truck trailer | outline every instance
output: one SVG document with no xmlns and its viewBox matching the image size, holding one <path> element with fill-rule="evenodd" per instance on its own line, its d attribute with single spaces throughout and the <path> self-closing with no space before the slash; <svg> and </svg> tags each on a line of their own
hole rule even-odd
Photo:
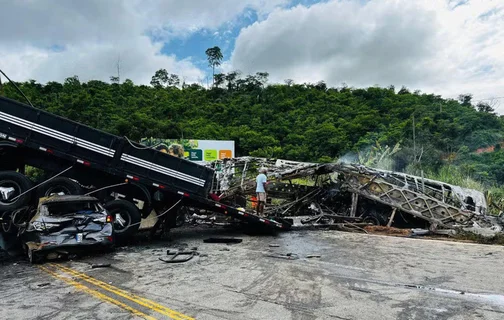
<svg viewBox="0 0 504 320">
<path fill-rule="evenodd" d="M 285 229 L 290 227 L 284 223 L 258 216 L 241 208 L 237 208 L 220 201 L 218 196 L 210 193 L 215 176 L 215 171 L 205 166 L 169 155 L 131 141 L 126 137 L 121 137 L 101 131 L 11 99 L 0 97 L 0 218 L 3 232 L 11 232 L 28 220 L 40 198 L 56 194 L 90 194 L 100 200 L 115 217 L 114 227 L 117 237 L 129 237 L 137 232 L 142 219 L 154 213 L 168 212 L 159 218 L 156 226 L 162 225 L 169 228 L 176 226 L 177 209 L 183 206 L 203 209 L 222 214 L 245 223 L 273 229 Z M 44 174 L 42 183 L 35 183 L 25 174 L 33 168 L 41 169 Z"/>
</svg>

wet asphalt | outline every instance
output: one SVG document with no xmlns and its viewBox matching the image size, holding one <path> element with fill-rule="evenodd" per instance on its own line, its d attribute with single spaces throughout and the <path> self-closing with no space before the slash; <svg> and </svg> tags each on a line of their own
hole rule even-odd
<svg viewBox="0 0 504 320">
<path fill-rule="evenodd" d="M 113 254 L 96 254 L 69 261 L 58 261 L 40 266 L 31 266 L 25 260 L 10 261 L 0 264 L 0 319 L 134 319 L 139 318 L 170 319 L 370 319 L 504 319 L 504 277 L 502 265 L 504 254 L 504 247 L 431 240 L 425 240 L 329 231 L 302 231 L 268 235 L 254 236 L 218 228 L 199 227 L 173 231 L 168 239 L 152 242 L 140 241 L 117 249 Z M 196 247 L 197 254 L 188 262 L 176 264 L 163 263 L 159 258 L 167 258 L 166 249 L 180 249 L 191 250 Z M 231 237 L 243 239 L 241 243 L 229 245 L 202 242 L 208 237 Z M 111 265 L 104 268 L 91 268 L 98 263 Z"/>
</svg>

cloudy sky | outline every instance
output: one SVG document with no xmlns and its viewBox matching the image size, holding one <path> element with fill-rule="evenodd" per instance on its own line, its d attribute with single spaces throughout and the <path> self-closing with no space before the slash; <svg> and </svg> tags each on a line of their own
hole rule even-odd
<svg viewBox="0 0 504 320">
<path fill-rule="evenodd" d="M 158 0 L 1 0 L 0 15 L 0 68 L 17 81 L 35 79 L 43 83 L 53 80 L 60 81 L 69 76 L 78 75 L 81 80 L 98 79 L 106 81 L 117 73 L 116 66 L 119 58 L 122 79 L 130 78 L 136 83 L 148 84 L 156 69 L 164 68 L 189 82 L 206 82 L 209 72 L 204 52 L 208 47 L 220 46 L 224 54 L 222 71 L 239 70 L 244 74 L 265 71 L 270 72 L 270 82 L 282 82 L 288 78 L 300 83 L 323 81 L 334 87 L 343 83 L 356 87 L 404 85 L 411 89 L 451 97 L 464 93 L 472 93 L 475 100 L 504 96 L 504 1 L 500 0 Z M 500 113 L 504 113 L 504 99 L 494 101 Z"/>
</svg>

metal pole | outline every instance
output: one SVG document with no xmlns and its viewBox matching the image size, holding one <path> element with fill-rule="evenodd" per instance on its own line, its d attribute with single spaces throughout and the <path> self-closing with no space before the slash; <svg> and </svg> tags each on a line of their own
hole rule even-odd
<svg viewBox="0 0 504 320">
<path fill-rule="evenodd" d="M 390 218 L 387 224 L 387 227 L 391 227 L 393 220 L 394 220 L 397 209 L 398 208 L 394 208 L 391 216 L 390 217 Z"/>
<path fill-rule="evenodd" d="M 424 194 L 425 192 L 425 183 L 424 176 L 424 172 L 425 171 L 421 170 L 422 186 L 422 190 Z"/>
</svg>

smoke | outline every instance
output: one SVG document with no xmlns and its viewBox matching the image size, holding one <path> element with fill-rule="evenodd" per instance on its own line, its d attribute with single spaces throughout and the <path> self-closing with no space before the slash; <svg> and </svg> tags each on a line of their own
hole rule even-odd
<svg viewBox="0 0 504 320">
<path fill-rule="evenodd" d="M 353 152 L 348 152 L 343 156 L 338 159 L 337 159 L 336 163 L 341 164 L 352 164 L 359 163 L 359 157 L 357 153 Z"/>
<path fill-rule="evenodd" d="M 393 158 L 394 154 L 401 150 L 400 143 L 396 143 L 394 147 L 392 148 L 387 145 L 383 146 L 376 142 L 376 144 L 368 146 L 364 148 L 357 152 L 349 152 L 344 155 L 337 160 L 337 163 L 346 164 L 353 164 L 357 163 L 371 168 L 387 170 L 392 171 L 394 167 L 395 161 Z"/>
</svg>

